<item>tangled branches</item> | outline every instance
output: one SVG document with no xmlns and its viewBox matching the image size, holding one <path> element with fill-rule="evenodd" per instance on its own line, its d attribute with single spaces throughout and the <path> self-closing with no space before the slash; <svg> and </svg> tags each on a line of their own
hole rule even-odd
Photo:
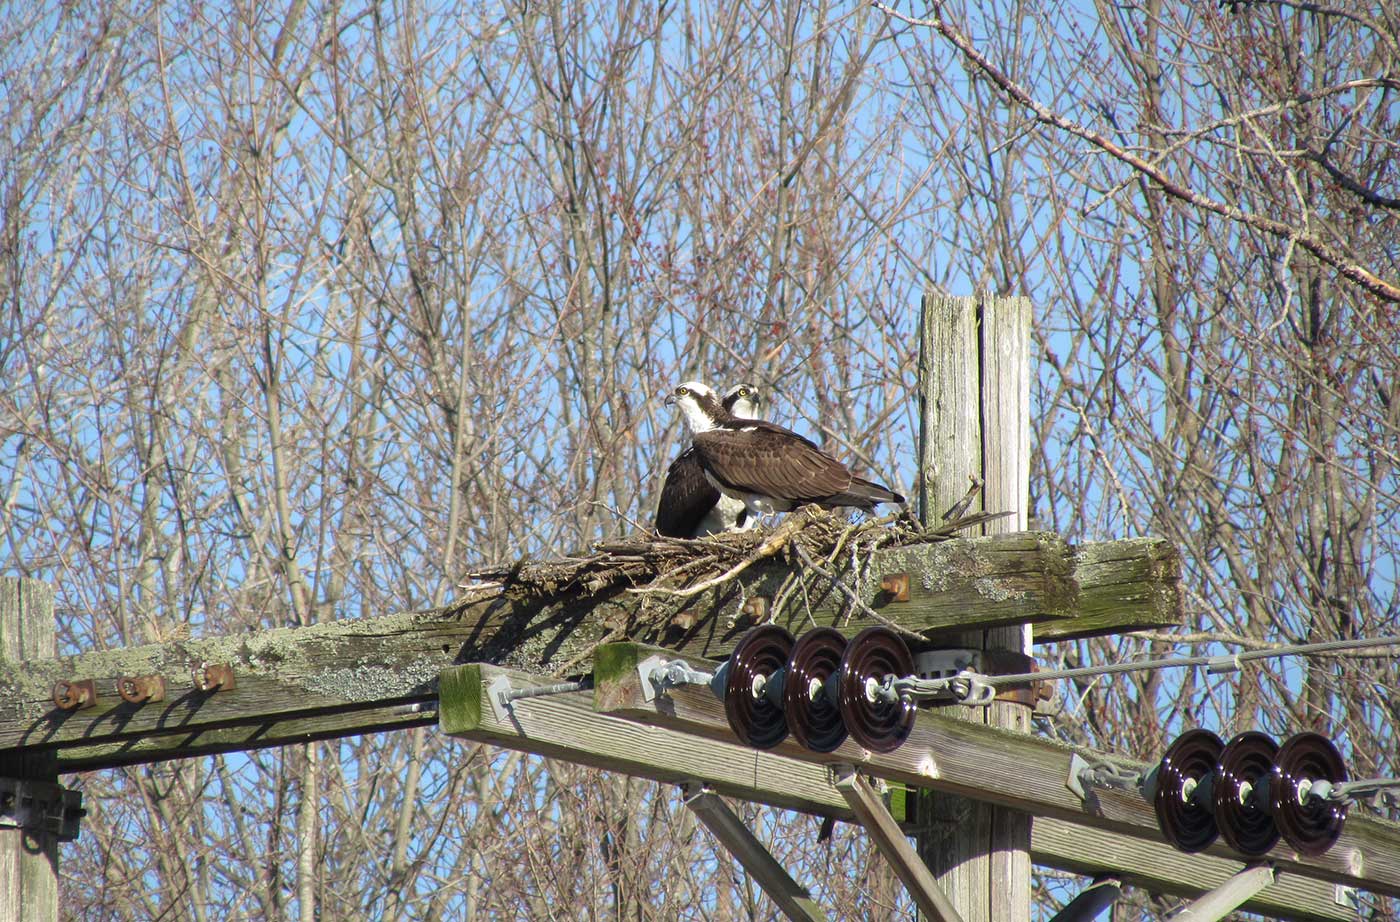
<svg viewBox="0 0 1400 922">
<path fill-rule="evenodd" d="M 595 543 L 588 553 L 549 561 L 523 560 L 511 566 L 472 570 L 462 587 L 470 592 L 553 596 L 571 592 L 598 593 L 617 587 L 636 594 L 689 598 L 733 580 L 757 562 L 789 553 L 793 564 L 821 569 L 820 560 L 828 566 L 846 554 L 859 561 L 877 549 L 946 540 L 1004 514 L 982 512 L 961 516 L 926 530 L 904 512 L 854 523 L 814 507 L 804 507 L 776 527 L 693 539 L 666 538 L 651 533 Z"/>
</svg>

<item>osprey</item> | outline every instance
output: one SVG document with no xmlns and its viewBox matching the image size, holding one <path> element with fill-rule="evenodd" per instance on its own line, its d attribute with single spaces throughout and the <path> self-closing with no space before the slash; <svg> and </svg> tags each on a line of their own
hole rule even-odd
<svg viewBox="0 0 1400 922">
<path fill-rule="evenodd" d="M 905 503 L 904 497 L 875 482 L 852 475 L 847 467 L 809 440 L 785 428 L 765 421 L 736 418 L 718 399 L 712 389 L 702 383 L 690 382 L 678 386 L 666 401 L 678 406 L 692 437 L 692 447 L 707 479 L 724 495 L 742 501 L 751 516 L 788 511 L 805 504 L 816 504 L 824 508 L 853 507 L 870 511 L 879 503 Z"/>
<path fill-rule="evenodd" d="M 655 526 L 659 534 L 669 537 L 689 538 L 751 528 L 755 522 L 742 501 L 722 495 L 707 479 L 693 445 L 685 449 L 669 466 L 655 516 Z M 742 384 L 728 390 L 721 403 L 722 407 L 737 418 L 757 418 L 759 394 L 753 385 Z"/>
</svg>

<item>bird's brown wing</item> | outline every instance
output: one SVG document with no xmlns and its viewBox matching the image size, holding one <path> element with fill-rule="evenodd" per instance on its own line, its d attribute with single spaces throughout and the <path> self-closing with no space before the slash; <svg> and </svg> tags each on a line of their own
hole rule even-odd
<svg viewBox="0 0 1400 922">
<path fill-rule="evenodd" d="M 842 492 L 850 485 L 851 476 L 845 465 L 820 450 L 815 444 L 795 433 L 774 424 L 746 420 L 734 425 L 718 427 L 695 436 L 694 445 L 704 467 L 718 482 L 730 489 L 801 503 Z"/>
<path fill-rule="evenodd" d="M 706 478 L 696 450 L 689 447 L 670 464 L 664 481 L 656 513 L 655 527 L 662 536 L 688 538 L 693 536 L 705 515 L 713 508 L 720 498 L 720 493 Z"/>
</svg>

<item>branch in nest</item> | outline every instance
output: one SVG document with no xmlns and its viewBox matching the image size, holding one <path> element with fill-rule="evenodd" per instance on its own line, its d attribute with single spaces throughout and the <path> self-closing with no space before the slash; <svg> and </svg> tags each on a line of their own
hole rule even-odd
<svg viewBox="0 0 1400 922">
<path fill-rule="evenodd" d="M 926 639 L 922 635 L 887 618 L 868 606 L 859 596 L 857 592 L 834 574 L 817 564 L 797 542 L 792 546 L 805 567 L 812 570 L 828 581 L 845 595 L 855 608 L 867 617 L 878 622 L 907 637 L 921 642 Z"/>
<path fill-rule="evenodd" d="M 811 507 L 804 507 L 772 532 L 754 552 L 722 574 L 683 589 L 674 589 L 662 586 L 650 586 L 634 588 L 627 591 L 639 594 L 662 594 L 684 598 L 692 597 L 732 579 L 758 561 L 776 554 L 786 546 L 793 537 L 812 521 Z"/>
<path fill-rule="evenodd" d="M 969 474 L 970 484 L 969 488 L 962 498 L 952 507 L 943 514 L 942 521 L 947 523 L 963 516 L 971 506 L 973 502 L 982 491 L 984 484 L 983 478 L 976 474 Z"/>
</svg>

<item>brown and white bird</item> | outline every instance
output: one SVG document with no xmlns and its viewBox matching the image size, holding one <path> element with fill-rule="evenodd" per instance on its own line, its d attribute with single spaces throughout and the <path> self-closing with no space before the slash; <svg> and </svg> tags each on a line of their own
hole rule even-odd
<svg viewBox="0 0 1400 922">
<path fill-rule="evenodd" d="M 740 419 L 727 410 L 711 388 L 696 381 L 678 385 L 666 401 L 679 407 L 692 439 L 691 445 L 706 477 L 723 495 L 742 501 L 751 516 L 789 511 L 801 505 L 815 504 L 824 508 L 851 507 L 871 511 L 879 503 L 905 503 L 904 497 L 880 484 L 852 475 L 846 466 L 807 439 L 786 428 L 762 420 Z"/>
<path fill-rule="evenodd" d="M 742 501 L 723 495 L 706 477 L 694 447 L 689 445 L 669 466 L 663 485 L 655 517 L 655 526 L 659 534 L 669 537 L 692 538 L 752 528 L 756 521 Z M 749 419 L 758 418 L 760 414 L 760 397 L 756 386 L 742 383 L 730 389 L 721 400 L 721 405 L 735 417 Z"/>
</svg>

